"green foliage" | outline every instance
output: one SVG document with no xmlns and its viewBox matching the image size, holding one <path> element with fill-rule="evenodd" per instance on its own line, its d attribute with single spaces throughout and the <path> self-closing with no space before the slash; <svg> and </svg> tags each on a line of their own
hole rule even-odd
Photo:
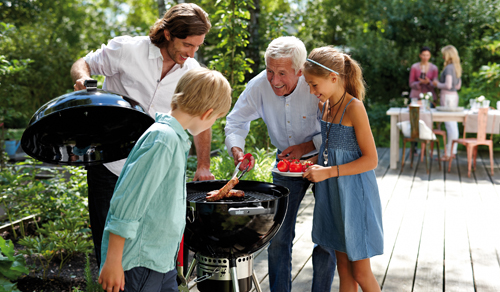
<svg viewBox="0 0 500 292">
<path fill-rule="evenodd" d="M 228 80 L 233 90 L 233 103 L 244 89 L 245 72 L 252 72 L 250 65 L 254 61 L 248 58 L 243 50 L 248 44 L 249 33 L 247 29 L 250 17 L 250 13 L 248 7 L 253 7 L 253 2 L 244 0 L 218 0 L 215 6 L 219 9 L 214 14 L 220 17 L 214 27 L 218 28 L 218 35 L 219 41 L 216 46 L 219 52 L 209 63 L 209 67 L 222 73 Z"/>
<path fill-rule="evenodd" d="M 25 129 L 7 129 L 5 132 L 5 140 L 21 140 L 22 136 L 23 133 Z"/>
<path fill-rule="evenodd" d="M 251 180 L 268 182 L 272 182 L 272 176 L 271 171 L 275 158 L 276 152 L 269 152 L 265 149 L 255 149 L 252 151 L 247 151 L 254 156 L 256 164 L 252 170 L 245 174 L 242 178 L 244 180 Z M 215 179 L 228 180 L 230 179 L 235 169 L 234 159 L 225 151 L 221 151 L 219 156 L 213 157 L 211 159 L 211 171 L 215 178 Z"/>
<path fill-rule="evenodd" d="M 298 3 L 298 17 L 296 17 L 297 35 L 306 45 L 308 52 L 314 48 L 329 45 L 342 46 L 346 45 L 354 33 L 359 30 L 363 21 L 363 17 L 370 7 L 370 1 L 362 0 L 310 0 Z"/>
<path fill-rule="evenodd" d="M 69 74 L 70 68 L 74 61 L 83 56 L 91 49 L 96 49 L 110 38 L 112 31 L 119 32 L 116 26 L 116 19 L 107 17 L 106 1 L 101 0 L 92 1 L 92 5 L 82 0 L 42 0 L 36 1 L 15 0 L 1 2 L 0 18 L 4 24 L 0 26 L 1 41 L 0 46 L 0 55 L 10 62 L 14 60 L 32 60 L 33 62 L 21 72 L 10 78 L 9 85 L 2 82 L 2 86 L 10 86 L 0 89 L 2 99 L 20 103 L 14 108 L 19 114 L 15 125 L 10 126 L 20 128 L 26 126 L 28 120 L 37 109 L 48 101 L 67 92 L 72 90 L 73 83 Z"/>
<path fill-rule="evenodd" d="M 0 199 L 10 223 L 30 215 L 37 214 L 35 221 L 37 228 L 37 236 L 25 236 L 24 227 L 21 223 L 19 230 L 23 237 L 18 242 L 27 248 L 21 252 L 31 257 L 40 263 L 44 277 L 52 261 L 56 256 L 60 258 L 59 274 L 68 259 L 76 253 L 88 253 L 92 251 L 93 244 L 90 238 L 89 220 L 87 209 L 87 196 L 88 190 L 86 182 L 86 171 L 81 168 L 71 167 L 66 167 L 59 169 L 54 169 L 41 167 L 40 163 L 29 160 L 10 167 L 5 167 L 0 173 L 0 191 L 2 195 Z M 42 175 L 52 178 L 40 180 L 36 179 Z M 13 226 L 13 233 L 16 238 L 17 234 Z M 42 222 L 42 226 L 39 226 L 38 221 Z"/>
<path fill-rule="evenodd" d="M 482 93 L 474 97 L 484 95 L 488 99 L 492 101 L 491 105 L 496 106 L 496 101 L 500 100 L 500 64 L 488 62 L 488 64 L 480 67 L 479 71 L 472 73 L 472 79 L 470 83 L 471 87 Z"/>
<path fill-rule="evenodd" d="M 39 235 L 24 237 L 19 240 L 19 243 L 27 248 L 19 252 L 27 255 L 40 262 L 43 272 L 44 278 L 50 266 L 51 262 L 57 254 L 60 258 L 60 261 L 58 274 L 60 274 L 64 265 L 68 259 L 77 253 L 87 253 L 92 252 L 93 245 L 89 238 L 89 230 L 84 222 L 79 218 L 81 213 L 69 211 L 64 213 L 63 217 L 57 221 L 51 221 L 44 223 L 42 228 L 38 228 Z"/>
<path fill-rule="evenodd" d="M 86 286 L 86 292 L 100 292 L 102 291 L 102 287 L 93 277 L 90 266 L 90 262 L 88 254 L 87 253 L 86 258 L 85 272 Z"/>
<path fill-rule="evenodd" d="M 44 192 L 45 186 L 43 182 L 35 180 L 36 174 L 40 171 L 34 167 L 26 167 L 30 164 L 29 163 L 21 163 L 16 166 L 6 167 L 1 170 L 0 175 L 0 203 L 5 211 L 10 222 L 13 222 L 29 215 L 38 213 L 41 211 L 33 204 L 30 199 Z M 17 239 L 17 233 L 12 225 L 13 236 Z M 20 226 L 21 235 L 25 234 L 23 226 Z"/>
<path fill-rule="evenodd" d="M 27 108 L 29 105 L 28 93 L 29 91 L 27 87 L 19 84 L 27 81 L 29 77 L 27 70 L 29 64 L 34 62 L 29 59 L 21 60 L 13 59 L 9 61 L 4 55 L 0 55 L 0 97 L 0 115 L 5 123 L 5 127 L 10 128 L 25 126 L 22 121 L 28 119 L 28 117 L 25 113 Z M 0 21 L 0 39 L 2 36 L 4 31 L 11 29 L 13 27 Z"/>
<path fill-rule="evenodd" d="M 26 267 L 25 258 L 21 255 L 15 255 L 14 247 L 13 243 L 9 240 L 5 241 L 1 236 L 0 238 L 0 248 L 1 252 L 0 257 L 0 291 L 19 291 L 16 286 L 16 284 L 9 282 L 15 280 L 23 274 L 29 273 L 29 271 Z"/>
</svg>

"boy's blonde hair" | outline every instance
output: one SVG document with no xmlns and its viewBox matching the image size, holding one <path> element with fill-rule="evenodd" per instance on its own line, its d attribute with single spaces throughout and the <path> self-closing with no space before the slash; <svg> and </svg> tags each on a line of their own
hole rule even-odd
<svg viewBox="0 0 500 292">
<path fill-rule="evenodd" d="M 177 84 L 171 105 L 172 110 L 179 109 L 193 116 L 200 116 L 210 109 L 214 111 L 207 117 L 210 118 L 214 115 L 218 117 L 225 115 L 229 112 L 231 105 L 231 88 L 229 83 L 223 75 L 216 71 L 203 68 L 199 68 L 191 70 L 184 74 Z"/>
<path fill-rule="evenodd" d="M 365 82 L 363 78 L 361 66 L 353 59 L 348 55 L 330 46 L 326 46 L 324 47 L 316 48 L 310 53 L 308 58 L 325 66 L 339 73 L 340 80 L 342 81 L 345 89 L 349 94 L 357 98 L 361 101 L 363 101 L 365 96 Z M 304 71 L 315 76 L 324 77 L 328 77 L 331 72 L 307 60 L 304 65 Z"/>
<path fill-rule="evenodd" d="M 462 70 L 460 62 L 460 58 L 457 49 L 452 45 L 447 45 L 441 49 L 441 51 L 445 60 L 444 65 L 445 69 L 447 65 L 452 64 L 454 65 L 457 79 L 458 78 L 460 78 L 462 74 Z"/>
</svg>

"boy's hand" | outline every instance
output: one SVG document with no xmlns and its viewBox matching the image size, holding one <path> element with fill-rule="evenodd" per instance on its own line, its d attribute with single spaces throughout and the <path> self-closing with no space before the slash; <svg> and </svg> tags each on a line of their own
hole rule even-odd
<svg viewBox="0 0 500 292">
<path fill-rule="evenodd" d="M 109 292 L 116 292 L 123 291 L 125 286 L 125 282 L 124 273 L 121 263 L 115 265 L 111 264 L 106 260 L 104 264 L 97 283 L 101 284 L 103 289 Z"/>
</svg>

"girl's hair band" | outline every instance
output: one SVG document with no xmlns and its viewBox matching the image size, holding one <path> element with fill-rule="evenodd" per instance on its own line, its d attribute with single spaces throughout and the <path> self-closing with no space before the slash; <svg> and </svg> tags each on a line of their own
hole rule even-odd
<svg viewBox="0 0 500 292">
<path fill-rule="evenodd" d="M 338 75 L 340 75 L 340 74 L 332 69 L 329 68 L 315 61 L 308 58 L 306 60 L 323 68 L 329 71 Z"/>
</svg>

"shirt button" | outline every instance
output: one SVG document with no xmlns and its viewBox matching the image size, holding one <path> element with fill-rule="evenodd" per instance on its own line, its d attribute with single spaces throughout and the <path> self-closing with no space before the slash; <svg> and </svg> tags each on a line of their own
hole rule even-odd
<svg viewBox="0 0 500 292">
<path fill-rule="evenodd" d="M 287 121 L 287 123 L 290 123 L 290 121 Z"/>
<path fill-rule="evenodd" d="M 289 106 L 289 104 L 286 104 L 286 106 Z"/>
<path fill-rule="evenodd" d="M 288 137 L 291 138 L 291 136 Z"/>
</svg>

